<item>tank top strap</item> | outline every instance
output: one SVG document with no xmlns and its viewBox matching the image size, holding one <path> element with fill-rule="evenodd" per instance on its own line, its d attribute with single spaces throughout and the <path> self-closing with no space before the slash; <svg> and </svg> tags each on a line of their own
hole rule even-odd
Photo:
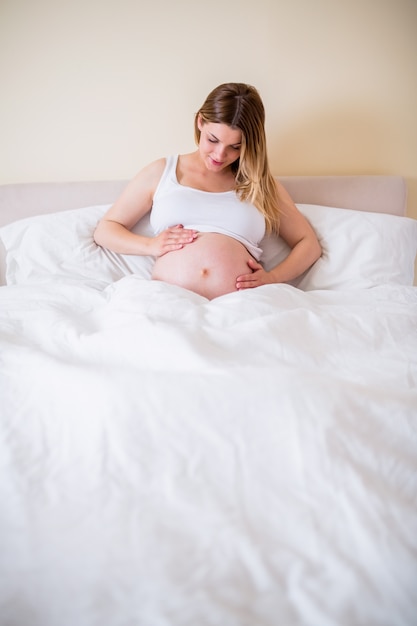
<svg viewBox="0 0 417 626">
<path fill-rule="evenodd" d="M 170 181 L 173 182 L 177 182 L 176 170 L 177 168 L 178 159 L 178 155 L 171 155 L 166 158 L 166 176 L 169 177 Z"/>
<path fill-rule="evenodd" d="M 154 194 L 154 199 L 158 194 L 162 189 L 170 188 L 170 187 L 177 184 L 176 170 L 178 159 L 178 155 L 171 155 L 166 158 L 166 164 Z"/>
</svg>

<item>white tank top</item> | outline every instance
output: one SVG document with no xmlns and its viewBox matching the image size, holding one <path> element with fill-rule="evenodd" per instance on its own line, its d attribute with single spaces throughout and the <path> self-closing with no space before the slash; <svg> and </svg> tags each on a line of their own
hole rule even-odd
<svg viewBox="0 0 417 626">
<path fill-rule="evenodd" d="M 265 234 L 265 219 L 261 212 L 253 205 L 247 202 L 242 202 L 234 191 L 213 193 L 199 190 L 179 184 L 176 174 L 178 155 L 166 158 L 166 166 L 155 192 L 150 217 L 150 224 L 156 234 L 176 224 L 181 224 L 186 228 L 194 229 L 201 232 L 213 232 L 227 235 L 241 242 L 258 261 L 262 253 L 259 243 Z"/>
</svg>

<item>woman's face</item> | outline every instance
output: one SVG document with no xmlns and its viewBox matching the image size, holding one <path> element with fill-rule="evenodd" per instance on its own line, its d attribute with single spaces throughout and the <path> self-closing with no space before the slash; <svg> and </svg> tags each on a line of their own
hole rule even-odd
<svg viewBox="0 0 417 626">
<path fill-rule="evenodd" d="M 224 124 L 207 122 L 206 124 L 199 119 L 198 126 L 201 133 L 199 144 L 199 148 L 200 154 L 207 168 L 211 171 L 221 171 L 231 166 L 231 164 L 239 158 L 241 147 L 242 133 L 240 129 L 236 129 Z"/>
</svg>

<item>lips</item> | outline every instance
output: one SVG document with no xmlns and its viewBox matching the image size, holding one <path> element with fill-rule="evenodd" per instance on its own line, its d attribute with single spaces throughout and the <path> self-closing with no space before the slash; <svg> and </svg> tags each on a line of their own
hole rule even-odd
<svg viewBox="0 0 417 626">
<path fill-rule="evenodd" d="M 210 159 L 213 165 L 218 167 L 223 165 L 223 162 L 216 161 L 216 160 L 211 157 L 210 158 Z"/>
</svg>

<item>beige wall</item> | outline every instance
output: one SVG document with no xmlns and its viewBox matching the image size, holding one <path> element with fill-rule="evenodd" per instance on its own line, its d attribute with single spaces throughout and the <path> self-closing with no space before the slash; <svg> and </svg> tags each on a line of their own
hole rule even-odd
<svg viewBox="0 0 417 626">
<path fill-rule="evenodd" d="M 226 80 L 250 82 L 259 88 L 267 110 L 267 126 L 271 164 L 274 174 L 402 174 L 409 183 L 409 214 L 417 218 L 417 1 L 409 0 L 174 0 L 0 0 L 0 183 L 84 179 L 131 178 L 140 167 L 157 157 L 193 149 L 193 115 L 211 88 Z"/>
</svg>

